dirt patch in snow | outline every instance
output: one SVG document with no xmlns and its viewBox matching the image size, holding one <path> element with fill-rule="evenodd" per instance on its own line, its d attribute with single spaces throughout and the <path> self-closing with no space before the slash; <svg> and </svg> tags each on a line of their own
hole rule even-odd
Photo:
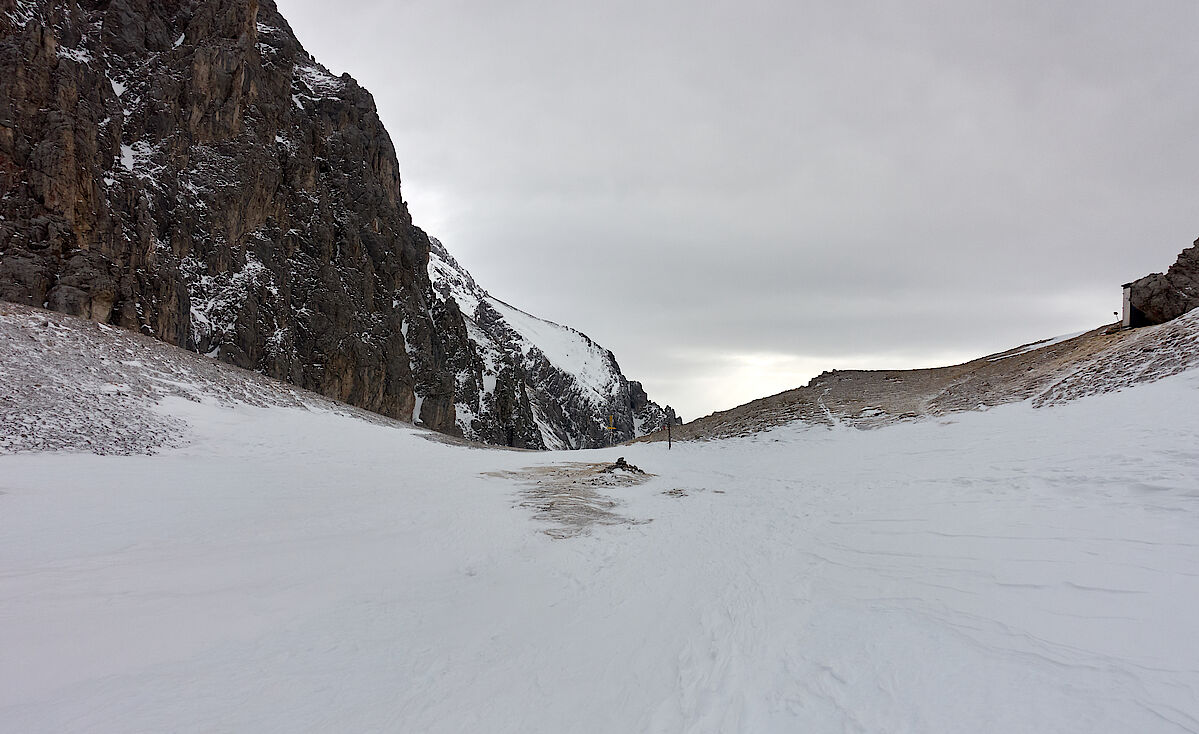
<svg viewBox="0 0 1199 734">
<path fill-rule="evenodd" d="M 571 462 L 554 465 L 530 467 L 514 471 L 490 472 L 485 475 L 515 481 L 523 485 L 519 498 L 518 506 L 532 510 L 534 517 L 551 525 L 544 532 L 554 538 L 563 539 L 586 534 L 594 525 L 630 525 L 647 523 L 651 520 L 640 520 L 621 515 L 617 510 L 621 503 L 603 491 L 614 488 L 640 485 L 655 476 L 639 470 L 601 463 Z"/>
</svg>

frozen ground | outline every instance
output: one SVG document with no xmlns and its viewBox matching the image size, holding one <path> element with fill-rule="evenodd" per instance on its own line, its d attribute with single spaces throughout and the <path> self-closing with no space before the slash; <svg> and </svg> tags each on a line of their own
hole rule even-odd
<svg viewBox="0 0 1199 734">
<path fill-rule="evenodd" d="M 140 398 L 144 410 L 180 427 L 175 446 L 130 456 L 45 451 L 0 456 L 0 732 L 1086 732 L 1197 732 L 1199 716 L 1199 369 L 1035 410 L 1029 401 L 863 431 L 843 425 L 783 426 L 748 438 L 567 453 L 519 453 L 430 442 L 410 426 L 366 420 L 307 400 L 249 405 L 194 383 Z M 622 455 L 652 474 L 642 483 L 602 477 L 593 465 Z M 566 532 L 544 503 L 563 498 L 601 519 Z"/>
</svg>

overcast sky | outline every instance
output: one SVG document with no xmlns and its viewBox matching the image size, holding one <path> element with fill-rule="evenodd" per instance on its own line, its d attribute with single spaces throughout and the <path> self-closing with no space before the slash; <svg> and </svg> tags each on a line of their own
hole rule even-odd
<svg viewBox="0 0 1199 734">
<path fill-rule="evenodd" d="M 1199 4 L 1192 0 L 1142 2 L 758 2 L 538 2 L 278 0 L 305 48 L 335 73 L 348 72 L 373 93 L 398 151 L 405 195 L 417 224 L 440 239 L 491 294 L 543 318 L 574 326 L 613 351 L 626 374 L 688 419 L 802 384 L 824 369 L 934 367 L 1113 321 L 1122 283 L 1168 266 L 1199 234 Z"/>
</svg>

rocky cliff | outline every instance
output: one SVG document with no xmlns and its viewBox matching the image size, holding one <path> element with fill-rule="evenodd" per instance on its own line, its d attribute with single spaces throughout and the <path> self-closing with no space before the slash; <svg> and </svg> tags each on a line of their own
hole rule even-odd
<svg viewBox="0 0 1199 734">
<path fill-rule="evenodd" d="M 1126 285 L 1124 326 L 1139 326 L 1163 323 L 1199 307 L 1199 239 L 1192 246 L 1182 251 L 1174 265 L 1165 273 L 1154 273 Z"/>
<path fill-rule="evenodd" d="M 458 373 L 460 401 L 455 405 L 460 429 L 469 438 L 493 443 L 553 449 L 600 446 L 640 436 L 664 428 L 669 411 L 650 401 L 639 383 L 626 380 L 612 353 L 574 329 L 535 317 L 494 297 L 479 286 L 436 239 L 431 239 L 429 269 L 437 299 L 445 308 L 462 313 L 477 360 Z"/>
<path fill-rule="evenodd" d="M 123 326 L 382 414 L 416 421 L 449 434 L 463 431 L 459 406 L 475 405 L 479 386 L 461 374 L 487 374 L 456 302 L 435 296 L 428 274 L 429 240 L 413 223 L 401 195 L 396 154 L 369 95 L 349 75 L 333 76 L 304 50 L 271 0 L 0 0 L 0 298 Z M 475 432 L 483 440 L 536 446 L 533 404 L 493 393 L 495 428 Z"/>
</svg>

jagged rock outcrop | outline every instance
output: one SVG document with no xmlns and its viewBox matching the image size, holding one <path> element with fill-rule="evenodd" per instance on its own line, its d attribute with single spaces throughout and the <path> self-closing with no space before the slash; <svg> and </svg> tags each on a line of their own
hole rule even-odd
<svg viewBox="0 0 1199 734">
<path fill-rule="evenodd" d="M 458 311 L 465 320 L 476 358 L 457 371 L 459 401 L 456 405 L 459 427 L 465 436 L 478 440 L 532 448 L 578 448 L 603 446 L 650 433 L 664 427 L 671 412 L 650 400 L 640 384 L 626 380 L 611 352 L 576 330 L 533 316 L 489 295 L 436 239 L 431 239 L 429 270 L 438 301 L 447 309 Z"/>
<path fill-rule="evenodd" d="M 333 76 L 304 50 L 271 0 L 0 0 L 0 298 L 114 324 L 287 381 L 360 407 L 453 434 L 461 433 L 459 409 L 481 388 L 460 376 L 486 373 L 456 303 L 435 297 L 427 274 L 429 239 L 412 221 L 401 195 L 397 156 L 370 95 L 348 75 Z M 537 446 L 530 402 L 518 393 L 538 377 L 514 373 L 512 393 L 494 396 L 497 423 L 504 430 L 479 433 L 485 441 Z"/>
<path fill-rule="evenodd" d="M 1124 325 L 1131 327 L 1163 323 L 1199 307 L 1199 239 L 1192 246 L 1182 251 L 1174 265 L 1165 274 L 1154 273 L 1125 285 L 1125 304 Z"/>
<path fill-rule="evenodd" d="M 641 383 L 637 381 L 628 381 L 631 409 L 633 413 L 638 436 L 653 432 L 665 428 L 667 424 L 680 425 L 682 420 L 669 405 L 663 409 L 656 403 L 650 400 Z"/>
</svg>

